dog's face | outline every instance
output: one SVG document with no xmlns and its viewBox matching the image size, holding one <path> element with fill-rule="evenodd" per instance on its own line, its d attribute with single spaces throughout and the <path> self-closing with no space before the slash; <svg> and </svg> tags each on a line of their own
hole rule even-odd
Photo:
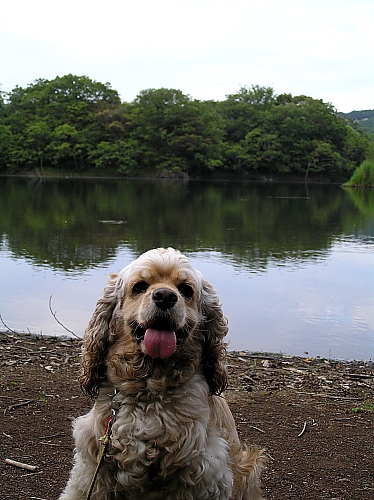
<svg viewBox="0 0 374 500">
<path fill-rule="evenodd" d="M 177 250 L 158 248 L 144 253 L 120 272 L 111 276 L 98 303 L 85 333 L 82 360 L 83 373 L 80 377 L 81 388 L 89 395 L 96 396 L 101 383 L 107 379 L 118 388 L 122 382 L 167 377 L 173 377 L 175 385 L 184 377 L 189 377 L 200 365 L 212 394 L 220 394 L 227 384 L 227 376 L 225 365 L 225 344 L 223 340 L 228 330 L 227 321 L 223 314 L 215 288 L 192 265 L 187 258 Z"/>
<path fill-rule="evenodd" d="M 156 259 L 150 260 L 139 258 L 129 271 L 123 297 L 120 308 L 116 313 L 116 318 L 121 320 L 124 331 L 129 331 L 141 349 L 143 353 L 153 358 L 169 358 L 184 342 L 201 320 L 198 304 L 200 293 L 199 277 L 194 269 L 184 259 Z"/>
</svg>

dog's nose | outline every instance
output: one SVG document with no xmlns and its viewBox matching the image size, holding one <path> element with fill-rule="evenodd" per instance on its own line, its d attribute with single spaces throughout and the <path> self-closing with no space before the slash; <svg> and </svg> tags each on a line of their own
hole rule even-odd
<svg viewBox="0 0 374 500">
<path fill-rule="evenodd" d="M 162 288 L 155 290 L 152 294 L 152 298 L 156 306 L 160 308 L 165 310 L 171 308 L 175 305 L 178 300 L 178 296 L 173 290 L 166 288 Z"/>
</svg>

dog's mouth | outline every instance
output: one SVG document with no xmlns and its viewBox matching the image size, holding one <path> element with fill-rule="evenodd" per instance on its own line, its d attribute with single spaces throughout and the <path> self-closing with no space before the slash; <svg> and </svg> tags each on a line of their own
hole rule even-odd
<svg viewBox="0 0 374 500">
<path fill-rule="evenodd" d="M 144 327 L 143 327 L 136 323 L 133 326 L 133 333 L 138 344 L 144 343 L 145 350 L 148 355 L 153 358 L 168 358 L 174 353 L 177 347 L 183 343 L 187 336 L 188 332 L 186 328 L 177 329 L 167 321 L 159 320 Z"/>
</svg>

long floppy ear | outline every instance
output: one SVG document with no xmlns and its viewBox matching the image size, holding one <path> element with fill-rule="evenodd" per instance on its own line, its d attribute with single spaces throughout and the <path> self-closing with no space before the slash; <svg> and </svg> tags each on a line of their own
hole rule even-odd
<svg viewBox="0 0 374 500">
<path fill-rule="evenodd" d="M 228 381 L 226 362 L 226 345 L 224 338 L 228 331 L 228 323 L 226 318 L 223 313 L 215 287 L 204 279 L 202 289 L 202 310 L 204 318 L 203 330 L 205 341 L 202 359 L 204 374 L 210 389 L 211 394 L 219 395 L 226 389 Z"/>
<path fill-rule="evenodd" d="M 109 344 L 109 326 L 112 315 L 118 300 L 117 285 L 118 274 L 111 274 L 109 279 L 104 289 L 102 297 L 98 300 L 94 312 L 87 328 L 83 339 L 82 360 L 82 371 L 79 380 L 83 392 L 92 397 L 97 397 L 100 383 L 105 377 L 106 373 L 105 358 Z"/>
</svg>

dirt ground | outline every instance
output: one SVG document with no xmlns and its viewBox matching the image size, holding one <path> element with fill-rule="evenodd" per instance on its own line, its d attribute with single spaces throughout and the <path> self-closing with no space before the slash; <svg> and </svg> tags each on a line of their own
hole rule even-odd
<svg viewBox="0 0 374 500">
<path fill-rule="evenodd" d="M 374 472 L 373 461 L 374 439 L 374 362 L 342 362 L 317 358 L 290 358 L 268 354 L 230 353 L 228 358 L 230 382 L 226 395 L 235 418 L 242 440 L 266 448 L 269 455 L 269 465 L 263 476 L 263 490 L 267 500 L 323 500 L 368 500 L 374 497 Z M 1 421 L 0 498 L 6 500 L 55 500 L 66 483 L 72 462 L 73 446 L 71 435 L 71 420 L 87 411 L 92 404 L 80 391 L 77 381 L 80 345 L 78 341 L 15 335 L 3 332 L 0 336 L 0 361 L 1 369 L 0 414 Z M 6 458 L 37 467 L 33 472 L 6 463 Z"/>
</svg>

